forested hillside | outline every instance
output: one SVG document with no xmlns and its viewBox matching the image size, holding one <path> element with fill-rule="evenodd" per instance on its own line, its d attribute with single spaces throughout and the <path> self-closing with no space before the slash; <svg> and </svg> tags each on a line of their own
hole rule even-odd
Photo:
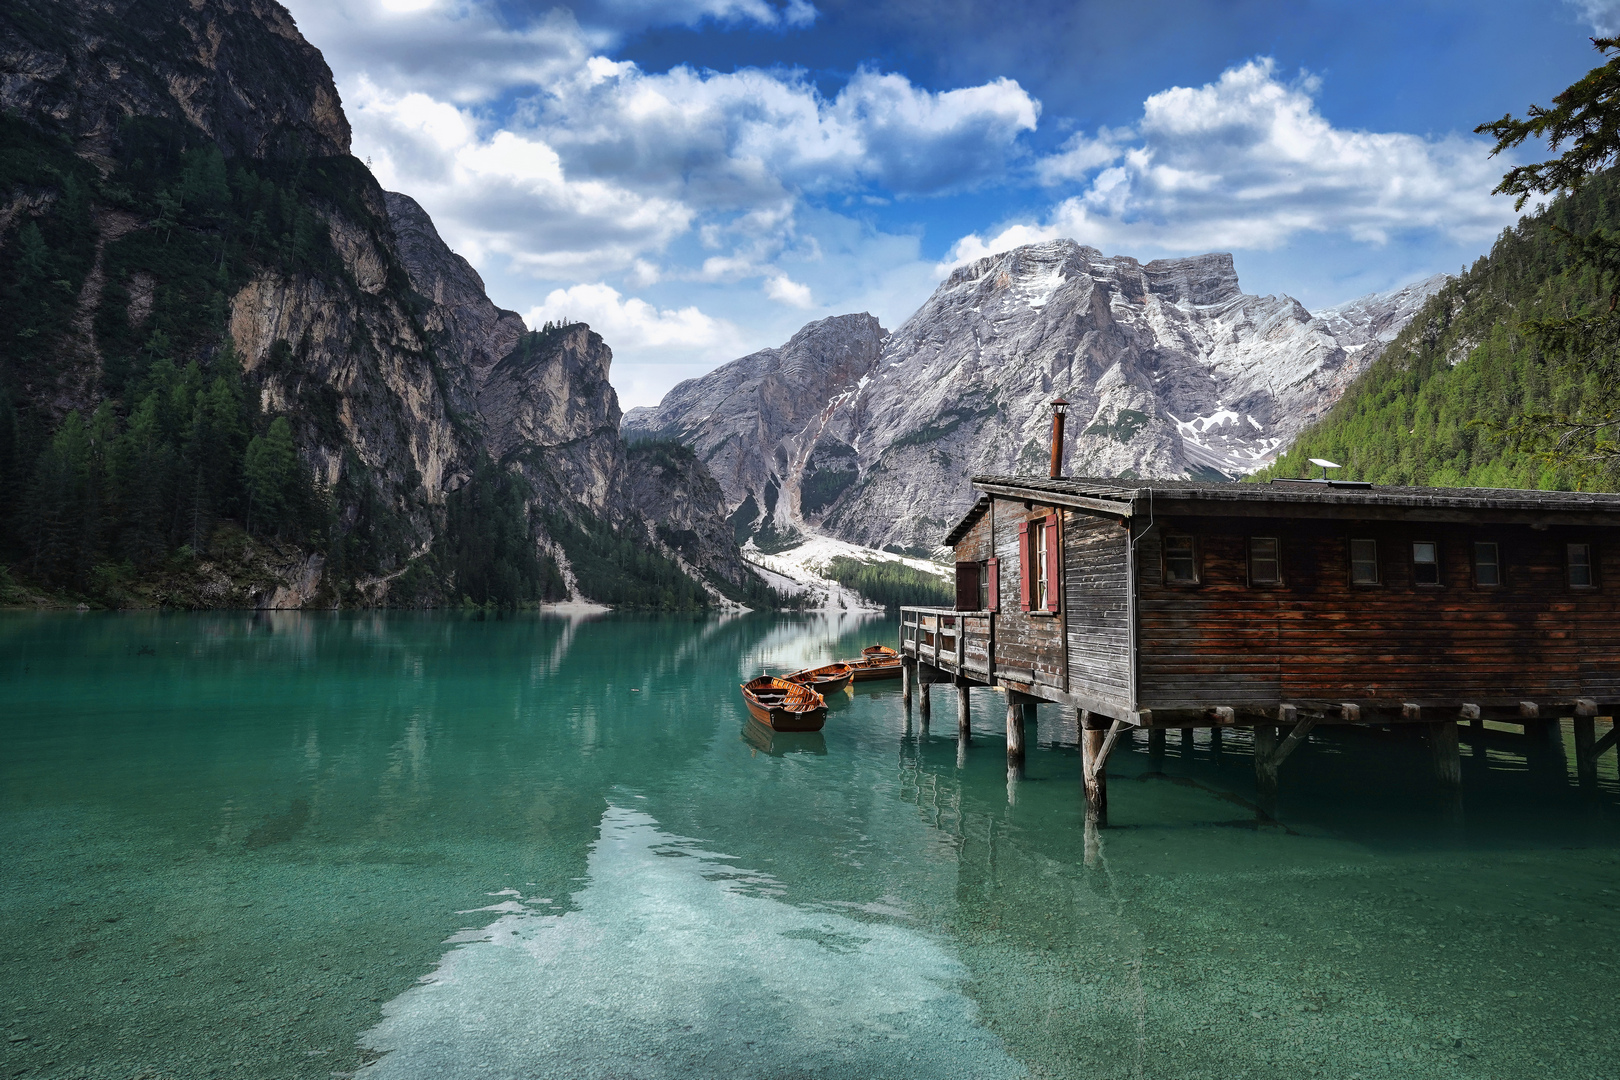
<svg viewBox="0 0 1620 1080">
<path fill-rule="evenodd" d="M 1618 478 L 1608 465 L 1553 465 L 1503 439 L 1492 430 L 1525 413 L 1593 414 L 1604 400 L 1595 375 L 1577 365 L 1559 365 L 1557 357 L 1544 357 L 1518 330 L 1525 319 L 1578 314 L 1607 304 L 1603 283 L 1590 264 L 1581 264 L 1549 225 L 1582 235 L 1598 228 L 1620 233 L 1620 177 L 1612 171 L 1593 177 L 1576 195 L 1565 197 L 1502 234 L 1489 254 L 1440 290 L 1322 420 L 1303 431 L 1278 464 L 1251 479 L 1313 474 L 1307 458 L 1327 458 L 1346 467 L 1337 476 L 1389 484 L 1614 490 Z"/>
</svg>

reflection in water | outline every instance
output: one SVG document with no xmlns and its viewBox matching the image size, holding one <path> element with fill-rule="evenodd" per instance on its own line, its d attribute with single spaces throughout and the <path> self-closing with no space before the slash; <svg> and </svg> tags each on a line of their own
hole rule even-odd
<svg viewBox="0 0 1620 1080">
<path fill-rule="evenodd" d="M 1086 828 L 1073 716 L 1042 706 L 1023 772 L 1009 774 L 1002 738 L 1005 698 L 974 689 L 972 742 L 902 706 L 897 682 L 865 684 L 839 700 L 815 736 L 749 736 L 738 676 L 834 659 L 896 636 L 893 621 L 804 617 L 466 620 L 432 614 L 0 615 L 0 1008 L 4 1075 L 331 1077 L 357 1068 L 359 1036 L 386 1050 L 374 1071 L 437 1076 L 453 1052 L 462 1073 L 538 1075 L 964 1076 L 1159 1077 L 1611 1077 L 1620 1047 L 1607 1003 L 1620 994 L 1620 829 L 1615 756 L 1604 757 L 1596 785 L 1579 787 L 1563 744 L 1506 729 L 1464 730 L 1462 803 L 1441 796 L 1424 743 L 1379 731 L 1319 728 L 1286 764 L 1275 818 L 1256 814 L 1249 732 L 1119 743 L 1111 759 L 1111 828 Z"/>
<path fill-rule="evenodd" d="M 490 927 L 462 935 L 431 976 L 384 1007 L 384 1020 L 362 1040 L 383 1057 L 363 1074 L 369 1077 L 548 1076 L 593 1077 L 1015 1077 L 1027 1074 L 975 1020 L 976 1007 L 960 990 L 967 973 L 938 943 L 889 920 L 793 906 L 778 900 L 783 888 L 771 875 L 736 867 L 733 858 L 706 850 L 696 841 L 667 834 L 645 813 L 610 804 L 590 856 L 586 886 L 574 894 L 575 910 L 554 916 L 516 891 L 484 910 L 502 913 Z"/>
<path fill-rule="evenodd" d="M 744 741 L 765 753 L 777 756 L 793 753 L 806 753 L 824 755 L 828 752 L 823 732 L 780 732 L 750 717 L 742 729 L 742 737 Z"/>
</svg>

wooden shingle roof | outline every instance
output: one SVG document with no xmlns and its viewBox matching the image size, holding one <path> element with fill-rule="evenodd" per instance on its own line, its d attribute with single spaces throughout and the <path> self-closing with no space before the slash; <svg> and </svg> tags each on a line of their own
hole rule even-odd
<svg viewBox="0 0 1620 1080">
<path fill-rule="evenodd" d="M 993 475 L 972 476 L 972 485 L 988 495 L 1069 507 L 1126 518 L 1155 515 L 1291 517 L 1620 526 L 1620 494 L 1480 488 L 1387 487 L 1339 482 L 1276 481 L 1263 484 L 1105 478 L 1045 478 Z M 988 499 L 982 498 L 944 540 L 953 545 L 988 509 Z"/>
</svg>

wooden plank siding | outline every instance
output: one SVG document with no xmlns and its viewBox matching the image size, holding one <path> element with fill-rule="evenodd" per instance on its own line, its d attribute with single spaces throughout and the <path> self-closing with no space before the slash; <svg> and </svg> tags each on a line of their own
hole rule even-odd
<svg viewBox="0 0 1620 1080">
<path fill-rule="evenodd" d="M 1070 511 L 1066 515 L 1063 532 L 1064 602 L 1068 647 L 1069 691 L 1112 703 L 1122 716 L 1133 708 L 1130 680 L 1130 584 L 1127 577 L 1128 529 L 1122 521 Z"/>
<path fill-rule="evenodd" d="M 996 499 L 988 518 L 995 520 L 994 549 L 999 565 L 999 608 L 995 618 L 995 667 L 998 680 L 1064 691 L 1063 620 L 1059 615 L 1045 612 L 1025 612 L 1020 609 L 1023 568 L 1018 549 L 1018 522 L 1037 520 L 1051 511 L 1050 507 L 1038 505 L 1027 511 L 1022 502 Z"/>
<path fill-rule="evenodd" d="M 1282 701 L 1456 702 L 1501 703 L 1586 697 L 1620 701 L 1620 621 L 1615 618 L 1620 582 L 1620 542 L 1604 543 L 1607 530 L 1585 527 L 1298 519 L 1213 518 L 1160 519 L 1137 546 L 1138 704 L 1142 708 L 1263 707 Z M 1200 581 L 1190 586 L 1163 581 L 1160 539 L 1167 531 L 1192 535 L 1197 541 Z M 1252 535 L 1278 538 L 1282 581 L 1276 585 L 1249 585 L 1246 542 Z M 1376 539 L 1381 581 L 1375 585 L 1350 584 L 1349 539 Z M 1564 554 L 1570 542 L 1591 543 L 1597 587 L 1571 589 Z M 1439 544 L 1440 583 L 1431 587 L 1414 583 L 1411 544 L 1419 540 Z M 1473 542 L 1498 543 L 1501 585 L 1484 587 L 1474 581 Z"/>
</svg>

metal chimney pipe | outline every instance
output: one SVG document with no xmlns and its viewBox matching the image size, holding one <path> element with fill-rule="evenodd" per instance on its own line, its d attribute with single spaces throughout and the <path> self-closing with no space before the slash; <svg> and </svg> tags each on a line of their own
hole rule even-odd
<svg viewBox="0 0 1620 1080">
<path fill-rule="evenodd" d="M 1070 402 L 1060 397 L 1052 402 L 1053 411 L 1051 445 L 1050 478 L 1055 479 L 1061 478 L 1064 444 L 1065 411 Z"/>
</svg>

